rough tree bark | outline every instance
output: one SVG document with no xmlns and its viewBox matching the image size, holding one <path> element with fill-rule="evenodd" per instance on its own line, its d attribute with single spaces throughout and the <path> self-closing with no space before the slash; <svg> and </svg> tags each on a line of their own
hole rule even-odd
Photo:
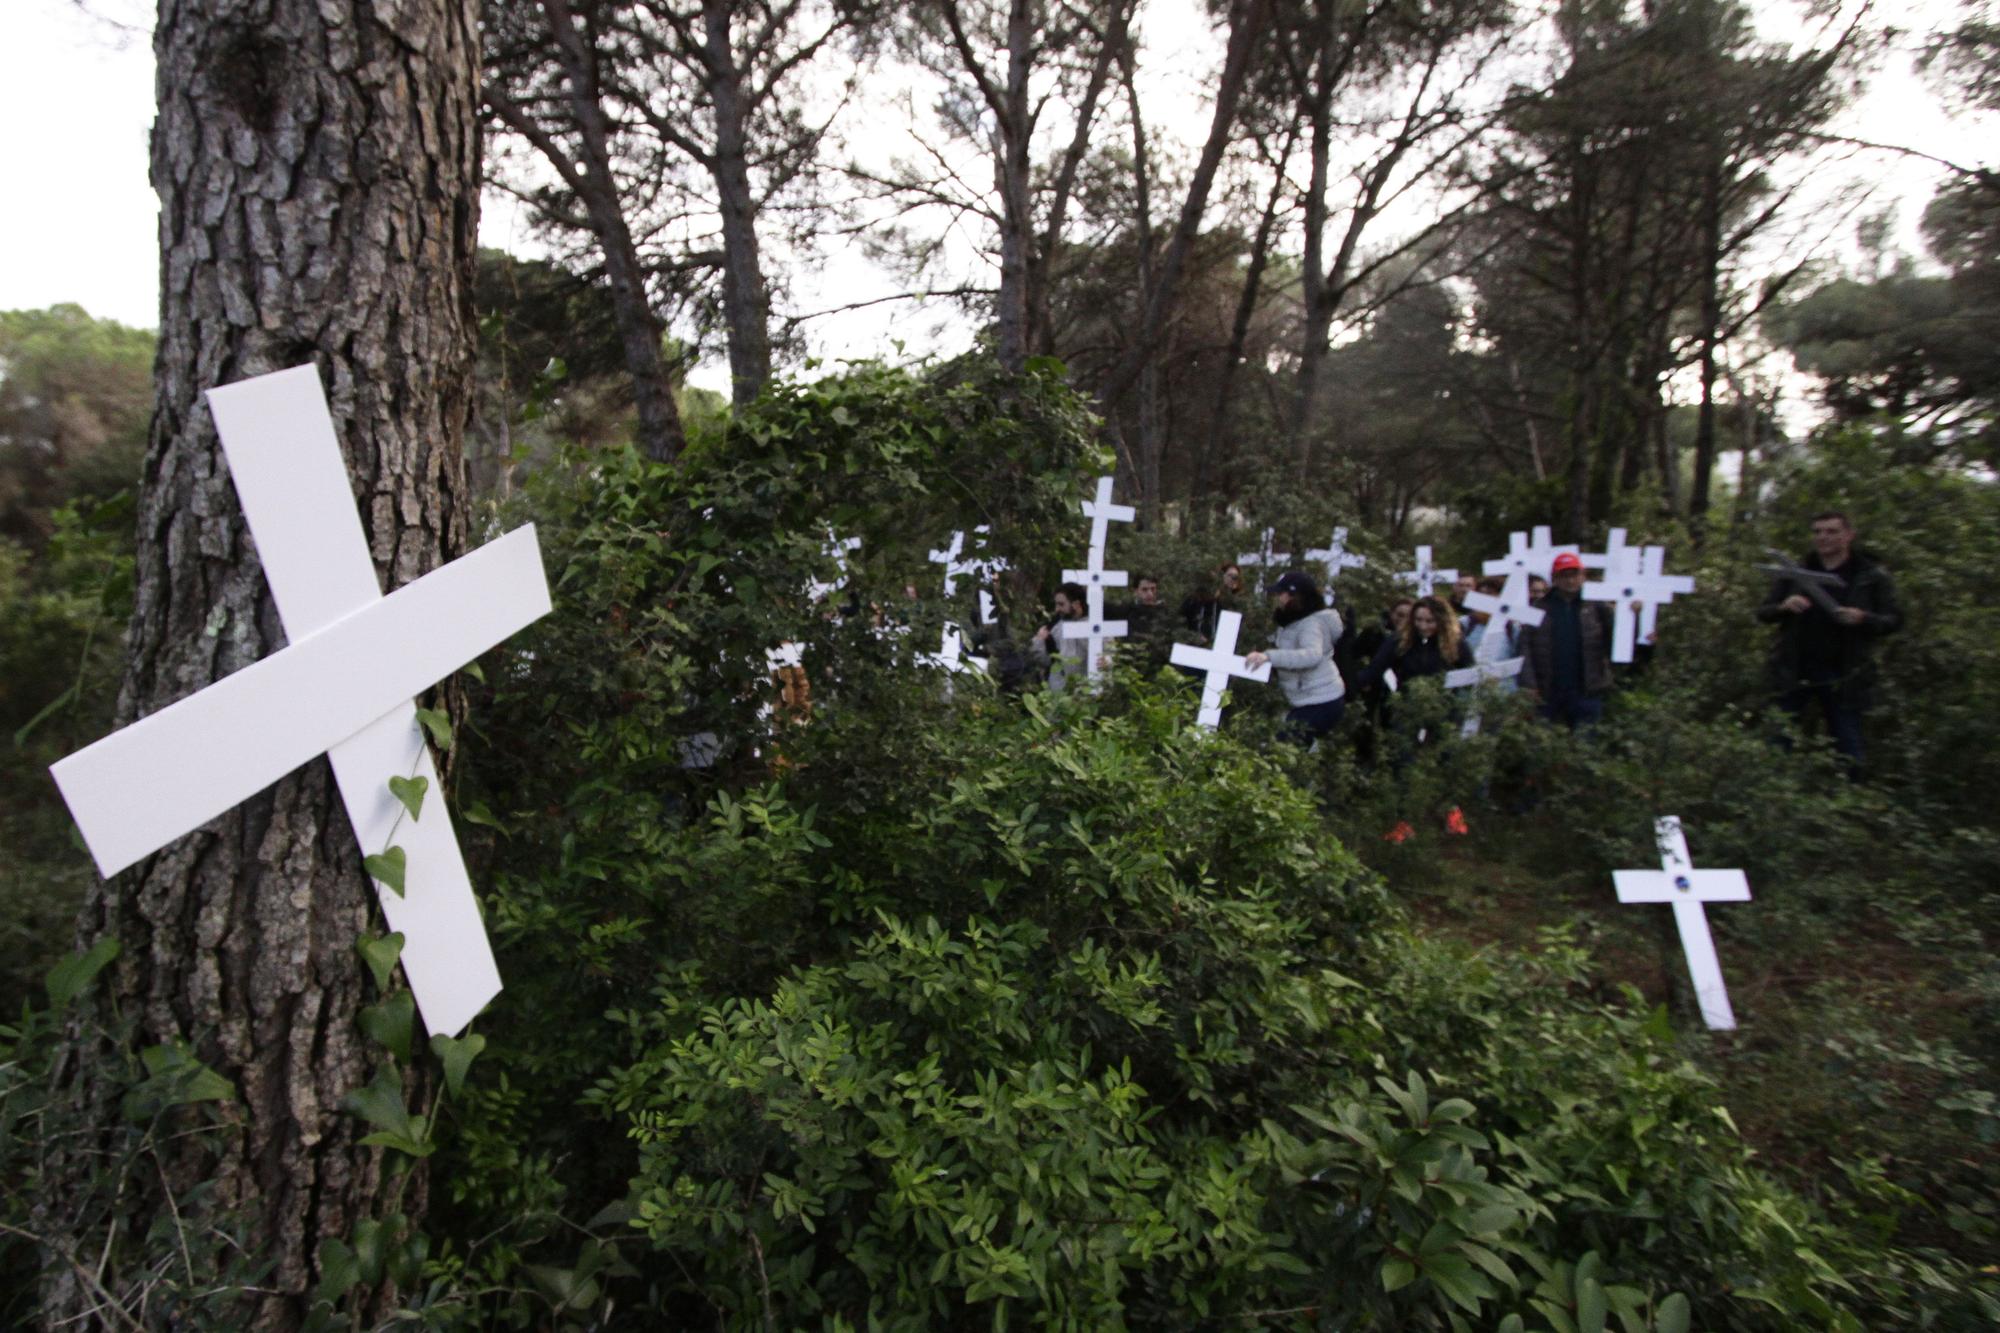
<svg viewBox="0 0 2000 1333">
<path fill-rule="evenodd" d="M 757 399 L 771 374 L 768 289 L 763 275 L 756 224 L 757 210 L 750 177 L 748 132 L 749 100 L 745 86 L 746 73 L 736 60 L 732 30 L 733 5 L 727 0 L 703 0 L 705 73 L 715 117 L 715 146 L 710 168 L 717 187 L 724 255 L 723 278 L 733 402 L 739 408 Z"/>
<path fill-rule="evenodd" d="M 479 173 L 478 0 L 162 0 L 156 32 L 158 108 L 150 166 L 161 204 L 161 299 L 155 411 L 139 506 L 136 604 L 118 713 L 122 723 L 151 712 L 280 648 L 285 640 L 200 393 L 206 388 L 312 360 L 325 382 L 373 555 L 386 588 L 409 582 L 463 550 L 468 522 L 461 445 L 472 402 L 473 285 Z M 382 1052 L 356 1029 L 356 1012 L 372 995 L 354 943 L 370 926 L 374 906 L 344 809 L 323 758 L 88 895 L 78 926 L 83 939 L 116 936 L 124 951 L 74 1025 L 58 1071 L 67 1109 L 106 1136 L 120 1123 L 114 1060 L 88 1034 L 116 1006 L 140 1047 L 183 1041 L 236 1088 L 226 1133 L 161 1139 L 157 1167 L 131 1176 L 110 1212 L 86 1207 L 92 1136 L 51 1164 L 39 1214 L 56 1253 L 134 1252 L 157 1218 L 190 1227 L 227 1221 L 270 1270 L 229 1321 L 234 1328 L 289 1329 L 301 1321 L 320 1241 L 345 1236 L 386 1194 L 381 1150 L 357 1146 L 367 1127 L 341 1109 L 342 1096 L 370 1081 Z M 52 1264 L 42 1319 L 49 1329 L 109 1325 L 101 1299 Z M 196 1183 L 208 1186 L 200 1217 L 171 1213 Z M 147 1274 L 106 1270 L 114 1297 Z M 422 1212 L 421 1176 L 400 1197 L 404 1212 Z"/>
</svg>

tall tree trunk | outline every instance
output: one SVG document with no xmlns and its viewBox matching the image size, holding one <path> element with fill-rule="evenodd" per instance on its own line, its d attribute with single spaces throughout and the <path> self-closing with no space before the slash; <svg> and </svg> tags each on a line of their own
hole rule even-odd
<svg viewBox="0 0 2000 1333">
<path fill-rule="evenodd" d="M 1135 197 L 1134 230 L 1136 249 L 1136 274 L 1138 299 L 1143 304 L 1155 282 L 1150 161 L 1147 133 L 1137 90 L 1135 63 L 1128 45 L 1120 54 L 1123 82 L 1130 109 Z M 1139 445 L 1135 459 L 1142 525 L 1149 531 L 1158 531 L 1163 511 L 1160 490 L 1162 443 L 1159 392 L 1161 349 L 1156 347 L 1147 355 L 1136 386 Z"/>
<path fill-rule="evenodd" d="M 1000 284 L 996 314 L 996 350 L 1000 366 L 1009 373 L 1019 374 L 1025 367 L 1028 330 L 1028 284 L 1033 225 L 1031 186 L 1031 147 L 1029 130 L 1028 85 L 1032 61 L 1033 7 L 1027 0 L 1013 0 L 1009 12 L 1007 81 L 1001 101 L 995 157 L 996 189 L 1002 200 Z"/>
<path fill-rule="evenodd" d="M 1210 128 L 1193 172 L 1173 233 L 1158 263 L 1153 291 L 1147 294 L 1146 308 L 1131 343 L 1098 390 L 1102 403 L 1115 402 L 1136 380 L 1165 324 L 1177 292 L 1180 275 L 1196 241 L 1216 175 L 1233 133 L 1239 104 L 1253 65 L 1252 57 L 1271 20 L 1271 0 L 1234 0 L 1231 6 L 1230 33 L 1223 68 L 1218 79 Z"/>
<path fill-rule="evenodd" d="M 747 103 L 743 71 L 735 59 L 732 37 L 732 4 L 727 0 L 704 0 L 703 12 L 709 91 L 717 125 L 712 170 L 717 189 L 723 244 L 723 297 L 732 379 L 732 402 L 739 407 L 757 399 L 770 376 L 769 294 L 761 269 L 755 205 L 748 169 Z"/>
<path fill-rule="evenodd" d="M 623 353 L 632 383 L 641 448 L 656 461 L 673 461 L 686 446 L 663 348 L 664 326 L 652 308 L 642 262 L 619 196 L 612 163 L 610 122 L 602 102 L 593 47 L 580 30 L 567 0 L 544 0 L 545 11 L 565 73 L 572 115 L 578 131 L 580 170 L 566 175 L 566 182 L 583 203 L 602 251 Z"/>
<path fill-rule="evenodd" d="M 1717 369 L 1716 353 L 1721 323 L 1720 295 L 1721 281 L 1721 185 L 1719 165 L 1712 165 L 1704 177 L 1702 207 L 1700 402 L 1697 421 L 1694 467 L 1688 506 L 1689 524 L 1698 543 L 1701 539 L 1710 502 L 1711 481 L 1717 448 L 1714 391 Z"/>
<path fill-rule="evenodd" d="M 1271 239 L 1285 186 L 1283 170 L 1274 170 L 1271 190 L 1255 234 L 1223 364 L 1205 443 L 1195 463 L 1194 482 L 1190 497 L 1189 519 L 1201 516 L 1205 528 L 1207 517 L 1214 512 L 1208 480 L 1228 425 L 1237 374 L 1244 359 L 1251 324 L 1260 299 L 1263 275 L 1268 265 Z M 1281 165 L 1289 156 L 1297 132 L 1288 130 L 1284 146 L 1273 162 Z"/>
<path fill-rule="evenodd" d="M 139 505 L 136 602 L 118 718 L 127 723 L 259 659 L 285 642 L 200 393 L 206 388 L 312 360 L 323 375 L 372 553 L 387 588 L 411 581 L 462 550 L 468 525 L 461 445 L 472 402 L 472 285 L 479 201 L 477 0 L 162 0 L 155 37 L 159 105 L 150 165 L 161 204 L 161 299 L 155 410 Z M 372 988 L 354 948 L 375 913 L 360 853 L 323 758 L 86 896 L 80 938 L 116 937 L 124 953 L 74 1016 L 58 1072 L 61 1105 L 81 1131 L 45 1177 L 39 1217 L 57 1253 L 122 1256 L 101 1277 L 117 1299 L 152 1279 L 138 1257 L 152 1228 L 226 1226 L 269 1271 L 222 1326 L 289 1330 L 303 1318 L 317 1248 L 381 1207 L 387 1189 L 382 1150 L 357 1145 L 367 1127 L 340 1108 L 343 1096 L 369 1082 L 384 1054 L 355 1025 Z M 134 1048 L 183 1042 L 235 1087 L 224 1132 L 159 1135 L 147 1160 L 107 1199 L 98 1150 L 119 1140 L 121 1056 L 99 1035 L 115 1014 L 130 1024 Z M 111 1326 L 71 1269 L 56 1263 L 44 1293 L 45 1328 Z M 421 1172 L 396 1206 L 422 1214 Z"/>
<path fill-rule="evenodd" d="M 1321 49 L 1314 64 L 1314 93 L 1309 110 L 1309 178 L 1304 205 L 1304 251 L 1300 277 L 1303 321 L 1292 422 L 1293 442 L 1302 480 L 1309 476 L 1311 457 L 1311 422 L 1320 369 L 1326 354 L 1333 309 L 1327 290 L 1324 252 L 1331 151 L 1331 94 L 1324 65 L 1331 57 L 1330 49 Z M 1333 43 L 1330 33 L 1325 39 L 1328 47 Z"/>
</svg>

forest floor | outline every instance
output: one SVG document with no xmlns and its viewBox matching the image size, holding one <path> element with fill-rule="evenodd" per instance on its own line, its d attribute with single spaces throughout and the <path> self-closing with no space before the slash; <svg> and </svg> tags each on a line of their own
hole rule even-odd
<svg viewBox="0 0 2000 1333">
<path fill-rule="evenodd" d="M 1667 1005 L 1685 1053 L 1718 1082 L 1728 1115 L 1765 1164 L 1821 1201 L 1855 1193 L 1857 1182 L 1886 1180 L 1912 1193 L 1898 1219 L 1907 1239 L 1975 1256 L 1990 1246 L 2000 1174 L 2000 1122 L 1992 1073 L 1968 1054 L 1992 1038 L 1979 1030 L 1996 942 L 1972 932 L 1949 938 L 1887 912 L 1874 929 L 1786 925 L 1749 934 L 1729 916 L 1757 911 L 1757 903 L 1712 905 L 1708 912 L 1739 1027 L 1731 1032 L 1705 1032 L 1696 1016 L 1671 912 L 1618 904 L 1608 881 L 1555 878 L 1483 855 L 1475 827 L 1472 837 L 1447 838 L 1424 883 L 1392 883 L 1423 927 L 1479 947 L 1532 951 L 1543 947 L 1543 931 L 1567 926 L 1595 960 L 1596 982 L 1609 1003 L 1634 986 L 1648 1006 Z M 1868 1193 L 1871 1204 L 1899 1196 L 1878 1186 Z"/>
</svg>

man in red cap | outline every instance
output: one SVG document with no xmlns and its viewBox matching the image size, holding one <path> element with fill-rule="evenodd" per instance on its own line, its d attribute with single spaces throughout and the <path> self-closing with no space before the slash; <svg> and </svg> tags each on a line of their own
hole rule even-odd
<svg viewBox="0 0 2000 1333">
<path fill-rule="evenodd" d="M 1519 681 L 1522 690 L 1539 699 L 1542 716 L 1573 728 L 1593 724 L 1601 717 L 1604 699 L 1611 687 L 1610 645 L 1612 638 L 1611 611 L 1607 603 L 1584 601 L 1581 595 L 1584 579 L 1583 565 L 1576 553 L 1557 554 L 1552 565 L 1553 588 L 1535 605 L 1544 612 L 1542 625 L 1523 628 L 1519 650 L 1525 659 Z"/>
</svg>

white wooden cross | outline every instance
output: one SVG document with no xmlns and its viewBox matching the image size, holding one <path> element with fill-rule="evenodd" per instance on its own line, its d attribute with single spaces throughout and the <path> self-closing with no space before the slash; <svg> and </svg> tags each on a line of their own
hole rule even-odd
<svg viewBox="0 0 2000 1333">
<path fill-rule="evenodd" d="M 1290 563 L 1291 554 L 1274 551 L 1274 530 L 1268 527 L 1262 531 L 1258 550 L 1240 554 L 1237 560 L 1238 566 L 1250 566 L 1258 569 L 1256 592 L 1261 596 L 1265 586 L 1265 572 L 1270 569 L 1282 567 Z"/>
<path fill-rule="evenodd" d="M 1488 574 L 1510 574 L 1517 571 L 1547 580 L 1551 579 L 1553 561 L 1558 554 L 1576 554 L 1580 551 L 1576 544 L 1553 545 L 1550 526 L 1540 525 L 1532 528 L 1532 542 L 1528 533 L 1512 532 L 1509 536 L 1509 552 L 1507 556 L 1484 562 L 1482 571 Z"/>
<path fill-rule="evenodd" d="M 1397 574 L 1400 580 L 1413 586 L 1418 597 L 1429 596 L 1437 582 L 1454 582 L 1458 576 L 1457 569 L 1434 569 L 1432 563 L 1432 548 L 1429 544 L 1416 547 L 1416 569 Z"/>
<path fill-rule="evenodd" d="M 1497 595 L 1474 591 L 1465 595 L 1464 604 L 1468 610 L 1483 612 L 1488 616 L 1487 629 L 1481 640 L 1478 652 L 1482 656 L 1488 655 L 1488 645 L 1494 645 L 1494 656 L 1515 624 L 1539 626 L 1544 618 L 1544 612 L 1529 603 L 1526 572 L 1516 570 L 1508 575 L 1501 592 Z"/>
<path fill-rule="evenodd" d="M 1255 668 L 1246 667 L 1244 658 L 1234 652 L 1242 616 L 1239 612 L 1224 610 L 1218 617 L 1213 647 L 1205 649 L 1185 644 L 1174 644 L 1171 654 L 1172 664 L 1196 668 L 1206 672 L 1197 724 L 1212 730 L 1219 726 L 1223 698 L 1231 675 L 1258 682 L 1268 682 L 1272 668 L 1267 661 Z"/>
<path fill-rule="evenodd" d="M 977 558 L 959 559 L 964 547 L 965 534 L 963 530 L 954 532 L 946 549 L 928 551 L 928 561 L 944 565 L 944 595 L 947 599 L 955 597 L 956 579 L 961 574 L 979 573 L 986 563 Z"/>
<path fill-rule="evenodd" d="M 809 582 L 809 598 L 816 603 L 846 584 L 848 573 L 847 552 L 861 548 L 862 540 L 857 537 L 840 539 L 829 529 L 826 542 L 822 548 L 823 555 L 833 561 L 838 572 L 838 577 L 830 582 L 814 579 Z"/>
<path fill-rule="evenodd" d="M 1349 553 L 1345 547 L 1349 529 L 1345 526 L 1335 527 L 1329 548 L 1307 550 L 1302 554 L 1305 560 L 1319 564 L 1326 570 L 1329 584 L 1338 578 L 1345 569 L 1366 567 L 1366 559 L 1358 554 Z"/>
<path fill-rule="evenodd" d="M 1627 529 L 1618 527 L 1609 529 L 1606 550 L 1602 552 L 1580 552 L 1580 559 L 1586 569 L 1607 570 L 1617 567 L 1625 551 L 1632 549 L 1627 546 Z"/>
<path fill-rule="evenodd" d="M 1095 501 L 1080 501 L 1083 514 L 1092 520 L 1088 564 L 1099 569 L 1103 566 L 1109 521 L 1134 522 L 1137 511 L 1130 505 L 1116 505 L 1111 502 L 1114 480 L 1112 476 L 1102 476 L 1097 480 Z"/>
<path fill-rule="evenodd" d="M 980 622 L 984 625 L 993 625 L 997 622 L 996 608 L 990 585 L 998 574 L 1010 568 L 1009 562 L 1002 556 L 986 553 L 991 526 L 982 524 L 973 529 L 979 551 L 968 559 L 964 571 L 974 573 L 981 579 L 978 594 Z"/>
<path fill-rule="evenodd" d="M 1066 581 L 1085 582 L 1087 614 L 1082 620 L 1065 620 L 1059 623 L 1059 634 L 1063 639 L 1087 639 L 1087 671 L 1090 678 L 1101 675 L 1101 660 L 1106 640 L 1128 636 L 1129 622 L 1106 620 L 1103 588 L 1107 586 L 1126 586 L 1127 571 L 1088 570 L 1084 571 L 1064 570 L 1062 576 Z"/>
<path fill-rule="evenodd" d="M 1694 870 L 1678 816 L 1665 816 L 1655 820 L 1656 841 L 1661 856 L 1662 870 L 1614 870 L 1615 893 L 1621 903 L 1671 903 L 1704 1023 L 1711 1029 L 1732 1029 L 1736 1026 L 1703 904 L 1707 902 L 1744 902 L 1752 896 L 1743 870 Z"/>
<path fill-rule="evenodd" d="M 1656 637 L 1659 608 L 1662 602 L 1644 601 L 1639 615 L 1638 638 L 1639 643 L 1652 643 Z M 1642 548 L 1640 571 L 1643 576 L 1655 577 L 1664 575 L 1664 561 L 1667 548 L 1663 545 L 1647 545 Z"/>
<path fill-rule="evenodd" d="M 533 527 L 523 527 L 383 597 L 316 368 L 304 366 L 209 391 L 207 397 L 245 518 L 289 641 L 288 646 L 58 762 L 51 770 L 101 872 L 111 876 L 220 815 L 325 752 L 364 854 L 400 847 L 407 858 L 403 891 L 379 894 L 389 926 L 406 937 L 400 959 L 429 1032 L 459 1032 L 500 989 L 499 977 L 413 702 L 415 695 L 549 611 L 551 605 Z M 414 821 L 388 786 L 389 778 L 424 778 L 429 794 Z"/>
<path fill-rule="evenodd" d="M 1485 682 L 1513 678 L 1520 674 L 1524 658 L 1516 657 L 1511 659 L 1475 660 L 1474 666 L 1450 670 L 1445 673 L 1444 684 L 1447 689 L 1463 689 L 1475 687 Z"/>
<path fill-rule="evenodd" d="M 985 672 L 987 665 L 986 659 L 968 656 L 963 653 L 963 641 L 961 631 L 955 623 L 947 621 L 943 626 L 940 651 L 935 654 L 918 654 L 918 661 L 920 665 L 942 669 L 955 674 L 967 671 Z"/>
<path fill-rule="evenodd" d="M 1611 660 L 1617 663 L 1632 663 L 1642 611 L 1646 606 L 1667 603 L 1676 595 L 1692 593 L 1695 585 L 1691 577 L 1641 573 L 1641 553 L 1638 548 L 1626 547 L 1618 553 L 1618 563 L 1607 570 L 1604 581 L 1586 585 L 1581 592 L 1584 599 L 1611 603 L 1614 631 Z"/>
</svg>

